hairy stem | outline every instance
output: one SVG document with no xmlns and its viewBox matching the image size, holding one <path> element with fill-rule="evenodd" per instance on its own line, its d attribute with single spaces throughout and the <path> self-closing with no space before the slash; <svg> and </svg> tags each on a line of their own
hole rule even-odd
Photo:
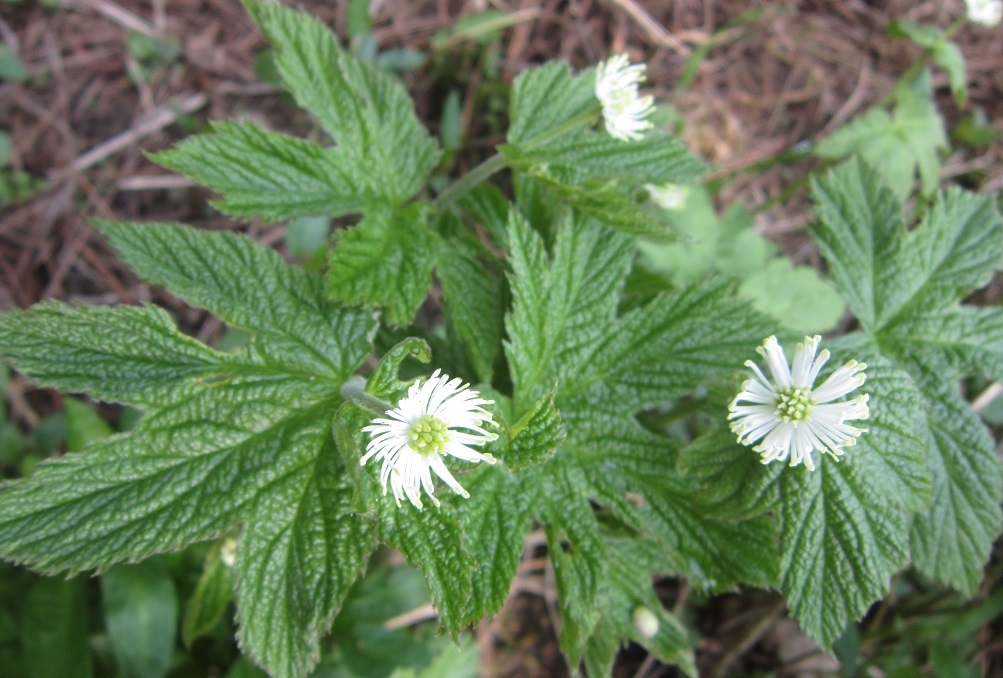
<svg viewBox="0 0 1003 678">
<path fill-rule="evenodd" d="M 440 211 L 449 206 L 465 194 L 487 179 L 507 166 L 507 159 L 501 154 L 496 154 L 481 163 L 449 186 L 433 201 L 433 205 Z M 524 151 L 530 151 L 548 142 L 583 126 L 593 124 L 601 108 L 597 105 L 542 134 L 518 145 Z"/>
<path fill-rule="evenodd" d="M 340 392 L 343 398 L 347 401 L 363 409 L 378 415 L 382 415 L 394 408 L 391 404 L 366 392 L 365 393 L 366 381 L 360 377 L 353 377 L 342 385 Z"/>
</svg>

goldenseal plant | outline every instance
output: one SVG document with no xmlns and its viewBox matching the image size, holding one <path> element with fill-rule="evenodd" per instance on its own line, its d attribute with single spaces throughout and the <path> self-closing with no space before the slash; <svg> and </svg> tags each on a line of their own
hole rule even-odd
<svg viewBox="0 0 1003 678">
<path fill-rule="evenodd" d="M 436 370 L 427 380 L 415 382 L 395 408 L 386 410 L 386 418 L 379 418 L 361 430 L 373 436 L 359 464 L 364 465 L 373 457 L 384 463 L 379 477 L 386 493 L 388 480 L 398 506 L 405 496 L 417 509 L 423 509 L 419 491 L 423 490 L 437 507 L 431 476 L 432 471 L 456 493 L 465 498 L 470 496 L 455 479 L 442 460 L 444 455 L 470 462 L 496 463 L 494 456 L 477 452 L 471 448 L 497 439 L 498 435 L 484 429 L 495 425 L 491 414 L 481 406 L 494 403 L 483 399 L 459 379 L 452 379 Z"/>
<path fill-rule="evenodd" d="M 757 350 L 765 359 L 773 380 L 766 377 L 757 365 L 751 361 L 744 363 L 754 372 L 754 378 L 744 382 L 743 389 L 729 405 L 732 432 L 737 433 L 740 444 L 749 445 L 762 440 L 754 449 L 761 454 L 762 464 L 790 459 L 790 467 L 803 463 L 811 471 L 816 470 L 811 451 L 828 454 L 837 462 L 845 447 L 854 445 L 858 436 L 866 430 L 847 425 L 847 421 L 866 419 L 869 415 L 867 394 L 860 395 L 849 401 L 833 402 L 861 386 L 865 380 L 865 364 L 851 360 L 835 371 L 820 385 L 815 387 L 814 382 L 831 354 L 824 349 L 816 355 L 821 336 L 816 335 L 797 345 L 791 369 L 775 336 L 769 336 Z"/>
<path fill-rule="evenodd" d="M 251 336 L 242 348 L 223 352 L 194 339 L 157 305 L 74 305 L 53 301 L 0 314 L 0 357 L 32 383 L 132 407 L 143 413 L 133 428 L 40 463 L 29 476 L 0 485 L 0 558 L 52 575 L 96 572 L 210 541 L 204 572 L 185 608 L 216 611 L 206 623 L 182 622 L 185 643 L 211 632 L 233 602 L 239 650 L 273 676 L 304 676 L 358 640 L 343 612 L 355 584 L 390 547 L 420 571 L 442 632 L 458 641 L 468 627 L 500 611 L 517 575 L 526 533 L 543 533 L 560 616 L 559 644 L 571 671 L 607 676 L 623 643 L 635 642 L 657 659 L 696 675 L 692 631 L 657 595 L 654 578 L 673 575 L 708 595 L 745 585 L 776 589 L 801 627 L 826 650 L 889 589 L 890 577 L 908 567 L 972 596 L 1001 525 L 1003 474 L 991 436 L 958 386 L 1003 380 L 1003 310 L 966 303 L 1003 266 L 1003 226 L 992 197 L 941 186 L 924 154 L 918 189 L 911 165 L 890 179 L 860 152 L 810 179 L 815 218 L 808 233 L 827 265 L 826 287 L 844 301 L 847 333 L 829 335 L 824 352 L 788 294 L 800 278 L 782 272 L 761 310 L 751 305 L 732 276 L 704 274 L 679 280 L 638 263 L 638 246 L 672 240 L 669 224 L 698 208 L 716 218 L 700 181 L 709 168 L 648 117 L 653 101 L 636 93 L 645 69 L 621 56 L 580 71 L 554 61 L 521 72 L 511 85 L 507 129 L 496 153 L 457 177 L 396 77 L 344 49 L 323 22 L 272 2 L 245 0 L 246 8 L 271 44 L 283 85 L 315 122 L 301 138 L 247 121 L 222 122 L 151 158 L 216 192 L 215 208 L 232 217 L 280 224 L 303 217 L 348 217 L 327 244 L 323 271 L 301 268 L 244 235 L 177 224 L 93 222 L 135 275 Z M 731 404 L 735 373 L 757 345 L 766 361 Z M 690 186 L 682 206 L 660 210 L 651 187 Z M 930 90 L 920 88 L 902 115 L 933 106 Z M 807 333 L 790 366 L 780 346 Z M 906 199 L 918 223 L 903 219 Z"/>
</svg>

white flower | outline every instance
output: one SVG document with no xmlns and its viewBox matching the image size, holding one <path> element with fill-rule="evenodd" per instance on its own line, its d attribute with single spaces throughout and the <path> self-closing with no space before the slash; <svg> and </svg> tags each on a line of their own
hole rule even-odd
<svg viewBox="0 0 1003 678">
<path fill-rule="evenodd" d="M 689 191 L 689 186 L 668 183 L 660 186 L 649 184 L 645 184 L 645 189 L 647 190 L 652 201 L 660 207 L 669 210 L 678 210 L 684 207 Z"/>
<path fill-rule="evenodd" d="M 386 411 L 387 418 L 376 419 L 362 430 L 372 435 L 360 464 L 364 465 L 373 457 L 383 461 L 380 477 L 386 495 L 388 479 L 398 507 L 405 496 L 417 509 L 423 508 L 419 490 L 424 490 L 435 505 L 440 505 L 433 493 L 432 471 L 452 489 L 465 498 L 470 496 L 458 483 L 444 464 L 442 455 L 449 455 L 466 461 L 496 463 L 493 455 L 476 452 L 470 446 L 483 444 L 496 439 L 498 435 L 485 431 L 484 426 L 496 426 L 491 414 L 481 407 L 494 402 L 482 398 L 459 379 L 452 379 L 436 370 L 427 380 L 414 382 L 396 408 Z"/>
<path fill-rule="evenodd" d="M 966 0 L 967 13 L 968 19 L 972 22 L 980 24 L 989 27 L 995 26 L 1003 20 L 1003 0 Z"/>
<path fill-rule="evenodd" d="M 620 54 L 598 64 L 596 74 L 595 93 L 602 105 L 602 112 L 607 132 L 613 137 L 623 140 L 638 140 L 643 132 L 653 126 L 646 118 L 653 111 L 653 96 L 638 97 L 638 85 L 645 78 L 646 64 L 630 65 L 628 55 Z"/>
<path fill-rule="evenodd" d="M 813 383 L 830 355 L 826 349 L 815 355 L 821 336 L 805 337 L 804 344 L 797 344 L 792 371 L 775 337 L 771 336 L 757 350 L 766 360 L 768 368 L 773 378 L 772 383 L 751 360 L 744 363 L 755 372 L 755 378 L 747 380 L 729 407 L 732 431 L 739 436 L 739 442 L 746 445 L 763 440 L 754 450 L 760 453 L 764 464 L 777 460 L 784 461 L 790 455 L 790 467 L 803 463 L 813 471 L 812 450 L 830 454 L 836 461 L 843 453 L 842 447 L 854 445 L 858 436 L 866 431 L 846 424 L 847 420 L 866 419 L 869 415 L 867 395 L 860 395 L 849 401 L 833 402 L 864 384 L 866 365 L 852 360 L 836 370 L 822 385 L 813 388 Z M 740 400 L 751 404 L 739 405 Z"/>
</svg>

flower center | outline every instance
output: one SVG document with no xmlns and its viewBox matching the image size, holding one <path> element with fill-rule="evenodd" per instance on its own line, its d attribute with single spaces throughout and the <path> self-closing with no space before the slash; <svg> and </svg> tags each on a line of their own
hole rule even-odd
<svg viewBox="0 0 1003 678">
<path fill-rule="evenodd" d="M 776 395 L 777 413 L 785 422 L 798 422 L 807 419 L 810 415 L 815 403 L 812 399 L 810 389 L 790 387 L 783 392 Z"/>
<path fill-rule="evenodd" d="M 422 456 L 427 456 L 438 453 L 443 453 L 449 440 L 448 427 L 444 421 L 427 414 L 412 423 L 408 432 L 408 443 L 411 449 Z"/>
</svg>

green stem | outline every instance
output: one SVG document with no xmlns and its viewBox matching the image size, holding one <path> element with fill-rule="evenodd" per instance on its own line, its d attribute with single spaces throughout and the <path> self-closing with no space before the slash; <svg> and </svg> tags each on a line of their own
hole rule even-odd
<svg viewBox="0 0 1003 678">
<path fill-rule="evenodd" d="M 506 158 L 501 154 L 496 154 L 481 163 L 448 187 L 432 201 L 438 212 L 451 205 L 461 197 L 494 174 L 505 168 L 508 163 Z M 598 105 L 533 138 L 517 146 L 524 151 L 531 151 L 550 141 L 587 124 L 591 125 L 602 108 Z"/>
<path fill-rule="evenodd" d="M 595 106 L 557 126 L 521 144 L 522 151 L 530 151 L 539 147 L 548 142 L 586 124 L 590 125 L 594 123 L 597 115 L 601 113 L 601 106 L 597 103 Z"/>
<path fill-rule="evenodd" d="M 469 172 L 446 188 L 432 203 L 440 211 L 449 206 L 465 194 L 494 174 L 506 167 L 506 159 L 500 154 L 496 154 L 475 167 Z"/>
<path fill-rule="evenodd" d="M 340 390 L 342 396 L 346 401 L 350 402 L 360 408 L 378 415 L 383 415 L 388 411 L 393 409 L 393 405 L 366 392 L 365 393 L 366 381 L 362 378 L 357 376 L 350 379 L 344 383 Z"/>
<path fill-rule="evenodd" d="M 894 98 L 896 90 L 904 84 L 909 82 L 921 71 L 927 67 L 927 62 L 933 55 L 934 51 L 932 47 L 930 48 L 925 48 L 923 54 L 908 67 L 898 79 L 895 85 L 884 96 L 878 104 L 879 108 L 885 108 L 889 106 Z M 964 16 L 954 21 L 943 33 L 943 40 L 949 40 L 957 30 L 967 23 L 967 19 Z"/>
</svg>

